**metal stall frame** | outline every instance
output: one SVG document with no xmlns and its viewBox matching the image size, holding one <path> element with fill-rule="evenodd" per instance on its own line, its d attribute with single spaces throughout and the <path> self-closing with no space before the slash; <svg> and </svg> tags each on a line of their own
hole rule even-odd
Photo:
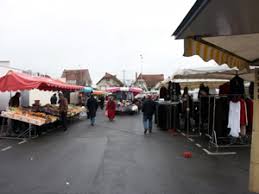
<svg viewBox="0 0 259 194">
<path fill-rule="evenodd" d="M 15 120 L 16 119 L 5 118 L 7 117 L 2 117 L 2 124 L 0 132 L 0 139 L 20 140 L 29 139 L 37 138 L 38 136 L 36 130 L 31 123 L 26 123 L 29 124 L 28 128 L 21 132 L 21 133 L 14 135 L 10 135 L 10 131 L 12 130 L 14 130 L 9 128 L 10 124 L 9 126 L 11 120 Z M 7 124 L 7 126 L 3 124 L 6 122 Z M 17 121 L 19 121 L 18 119 Z M 5 127 L 7 128 L 4 128 Z"/>
</svg>

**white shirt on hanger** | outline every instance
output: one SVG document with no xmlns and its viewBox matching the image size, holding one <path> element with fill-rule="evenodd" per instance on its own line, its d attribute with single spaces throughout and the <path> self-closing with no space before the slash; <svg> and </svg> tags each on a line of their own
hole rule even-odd
<svg viewBox="0 0 259 194">
<path fill-rule="evenodd" d="M 241 106 L 240 105 L 240 101 L 236 102 L 234 102 L 230 101 L 229 108 L 229 113 L 228 124 L 228 128 L 232 129 L 230 131 L 230 135 L 234 137 L 239 137 L 240 129 L 240 110 Z"/>
</svg>

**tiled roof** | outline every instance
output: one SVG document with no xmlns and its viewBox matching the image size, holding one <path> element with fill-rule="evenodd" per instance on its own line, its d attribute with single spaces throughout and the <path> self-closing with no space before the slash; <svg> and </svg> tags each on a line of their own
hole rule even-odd
<svg viewBox="0 0 259 194">
<path fill-rule="evenodd" d="M 140 74 L 137 78 L 137 80 L 143 79 L 146 83 L 148 88 L 152 88 L 156 86 L 156 84 L 164 80 L 164 74 Z"/>
<path fill-rule="evenodd" d="M 118 85 L 122 87 L 124 84 L 115 76 L 117 75 L 113 75 L 111 74 L 106 72 L 104 76 L 97 82 L 97 86 L 102 80 L 107 79 L 113 79 L 116 83 L 117 81 Z"/>
</svg>

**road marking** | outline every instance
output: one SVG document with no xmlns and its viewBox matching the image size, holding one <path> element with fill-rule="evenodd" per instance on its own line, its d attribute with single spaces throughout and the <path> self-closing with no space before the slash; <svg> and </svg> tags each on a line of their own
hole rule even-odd
<svg viewBox="0 0 259 194">
<path fill-rule="evenodd" d="M 181 134 L 184 136 L 186 136 L 186 134 L 182 132 Z"/>
<path fill-rule="evenodd" d="M 196 143 L 195 145 L 200 148 L 202 147 L 200 144 Z"/>
<path fill-rule="evenodd" d="M 7 146 L 9 147 L 6 147 L 0 150 L 2 151 L 6 151 L 12 148 L 12 146 Z"/>
<path fill-rule="evenodd" d="M 208 151 L 207 149 L 203 149 L 203 151 L 204 151 L 209 155 L 216 155 L 214 156 L 219 155 L 234 155 L 237 153 L 235 152 L 216 152 L 216 153 Z"/>
<path fill-rule="evenodd" d="M 188 138 L 189 141 L 194 142 L 194 139 L 190 138 Z"/>
<path fill-rule="evenodd" d="M 18 142 L 19 145 L 27 142 L 28 141 L 24 140 L 20 142 Z"/>
</svg>

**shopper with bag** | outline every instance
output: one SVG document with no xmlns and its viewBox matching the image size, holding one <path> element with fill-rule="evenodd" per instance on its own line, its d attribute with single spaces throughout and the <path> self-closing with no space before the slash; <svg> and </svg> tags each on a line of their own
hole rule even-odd
<svg viewBox="0 0 259 194">
<path fill-rule="evenodd" d="M 107 117 L 108 117 L 110 121 L 113 121 L 115 117 L 116 111 L 116 104 L 113 97 L 111 97 L 113 96 L 109 97 L 109 99 L 107 103 L 106 110 L 106 112 L 105 113 Z"/>
</svg>

